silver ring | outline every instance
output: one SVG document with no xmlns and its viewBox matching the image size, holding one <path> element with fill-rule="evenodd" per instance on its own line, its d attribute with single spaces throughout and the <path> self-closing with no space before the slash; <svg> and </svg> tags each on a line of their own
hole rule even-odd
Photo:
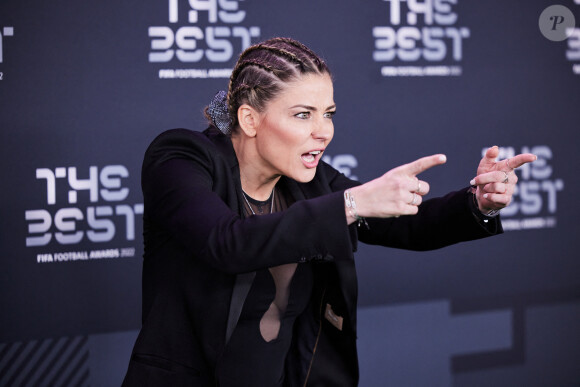
<svg viewBox="0 0 580 387">
<path fill-rule="evenodd" d="M 503 181 L 501 182 L 505 184 L 509 182 L 509 177 L 507 172 L 503 171 L 502 171 L 505 175 L 505 177 Z"/>
<path fill-rule="evenodd" d="M 506 158 L 508 159 L 504 159 L 506 160 L 506 164 L 508 168 L 509 169 L 511 170 L 515 169 L 513 168 L 509 165 L 509 158 Z"/>
<path fill-rule="evenodd" d="M 418 196 L 416 193 L 413 193 L 413 198 L 410 204 L 411 205 L 416 205 Z"/>
</svg>

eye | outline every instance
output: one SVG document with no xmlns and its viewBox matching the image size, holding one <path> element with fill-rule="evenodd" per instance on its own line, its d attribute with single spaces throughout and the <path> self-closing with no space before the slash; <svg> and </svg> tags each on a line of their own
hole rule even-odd
<svg viewBox="0 0 580 387">
<path fill-rule="evenodd" d="M 336 111 L 329 111 L 324 113 L 324 117 L 327 118 L 332 119 L 336 113 Z"/>
<path fill-rule="evenodd" d="M 306 119 L 310 117 L 310 112 L 300 112 L 295 115 L 295 117 L 302 119 Z"/>
</svg>

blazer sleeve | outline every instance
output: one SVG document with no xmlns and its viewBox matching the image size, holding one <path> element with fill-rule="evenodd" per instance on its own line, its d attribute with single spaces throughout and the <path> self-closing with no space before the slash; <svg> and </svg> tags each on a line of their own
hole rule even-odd
<svg viewBox="0 0 580 387">
<path fill-rule="evenodd" d="M 145 207 L 146 235 L 149 222 L 157 231 L 156 244 L 173 243 L 173 238 L 191 253 L 191 259 L 199 259 L 218 270 L 235 274 L 249 272 L 282 264 L 320 260 L 333 260 L 352 248 L 343 208 L 342 192 L 336 192 L 308 200 L 298 201 L 283 212 L 260 216 L 242 218 L 226 204 L 235 193 L 232 171 L 223 157 L 203 134 L 186 130 L 172 130 L 160 135 L 147 150 L 142 168 L 142 185 Z"/>
<path fill-rule="evenodd" d="M 500 216 L 483 220 L 475 214 L 476 209 L 471 205 L 473 198 L 469 187 L 439 197 L 426 200 L 419 206 L 419 210 L 416 215 L 385 219 L 373 218 L 367 218 L 368 228 L 363 224 L 356 228 L 357 239 L 364 243 L 418 251 L 438 249 L 456 243 L 478 239 L 502 233 Z M 333 190 L 343 192 L 347 189 L 360 184 L 337 172 L 330 179 Z"/>
</svg>

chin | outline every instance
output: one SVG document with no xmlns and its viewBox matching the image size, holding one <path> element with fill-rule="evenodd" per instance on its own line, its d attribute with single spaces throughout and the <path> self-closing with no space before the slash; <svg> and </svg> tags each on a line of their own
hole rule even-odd
<svg viewBox="0 0 580 387">
<path fill-rule="evenodd" d="M 316 172 L 316 168 L 315 168 L 304 171 L 300 172 L 302 173 L 295 174 L 292 176 L 290 176 L 291 178 L 300 183 L 307 183 L 313 180 L 315 176 Z"/>
</svg>

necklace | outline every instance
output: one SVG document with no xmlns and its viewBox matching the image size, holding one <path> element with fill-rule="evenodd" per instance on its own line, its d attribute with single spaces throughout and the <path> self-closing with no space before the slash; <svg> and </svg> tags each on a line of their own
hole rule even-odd
<svg viewBox="0 0 580 387">
<path fill-rule="evenodd" d="M 257 215 L 256 214 L 248 200 L 245 192 L 242 189 L 242 193 L 245 201 L 253 215 Z M 269 200 L 271 201 L 270 212 L 271 213 L 273 212 L 273 208 L 275 191 L 275 187 L 274 187 L 271 194 L 269 199 L 266 202 Z"/>
</svg>

